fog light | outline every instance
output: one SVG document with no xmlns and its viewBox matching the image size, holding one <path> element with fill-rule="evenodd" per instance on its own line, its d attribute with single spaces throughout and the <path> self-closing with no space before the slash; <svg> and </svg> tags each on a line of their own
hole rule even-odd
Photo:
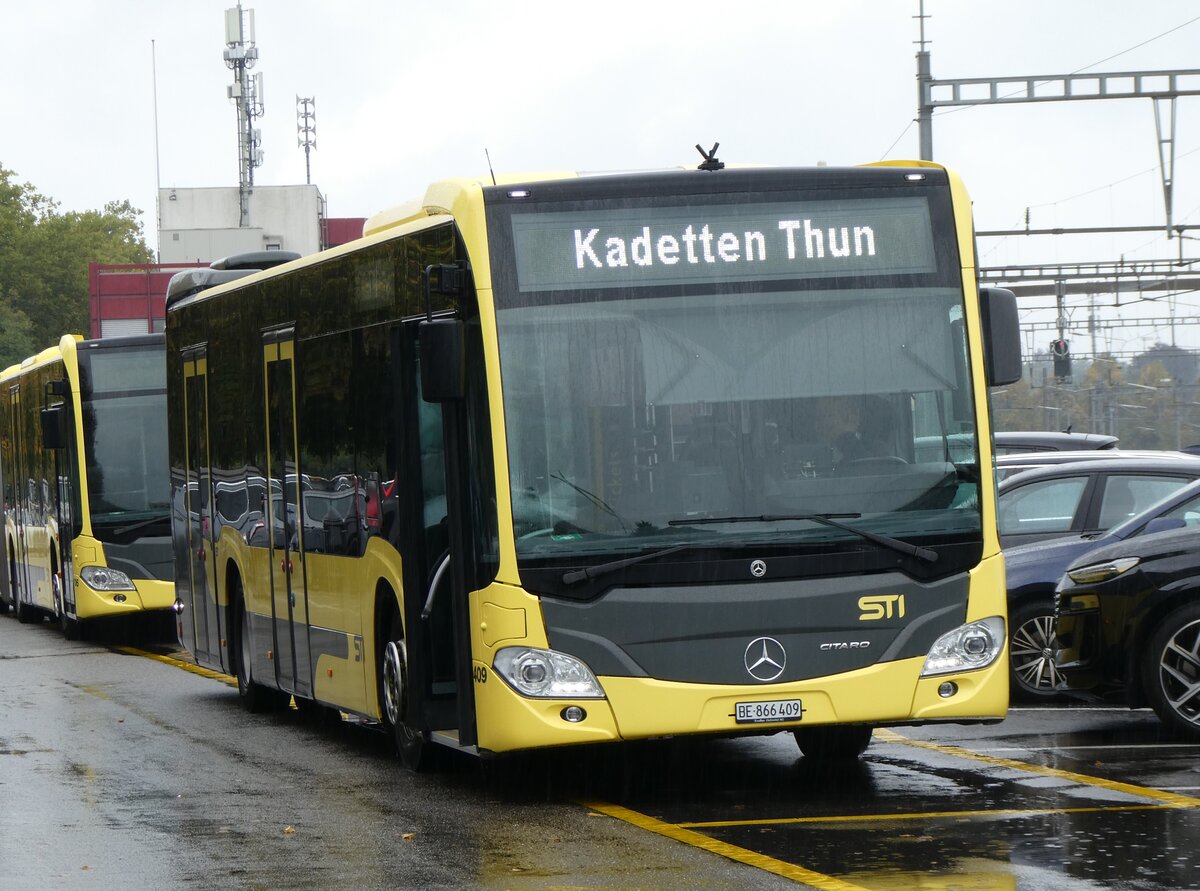
<svg viewBox="0 0 1200 891">
<path fill-rule="evenodd" d="M 570 706 L 563 709 L 560 716 L 566 721 L 573 723 L 578 723 L 583 721 L 586 717 L 586 711 L 582 708 L 578 706 Z"/>
<path fill-rule="evenodd" d="M 126 595 L 118 593 L 114 595 L 113 600 L 117 603 L 124 603 L 126 600 Z"/>
<path fill-rule="evenodd" d="M 949 698 L 955 695 L 958 691 L 958 687 L 956 683 L 949 681 L 941 683 L 938 689 L 938 695 L 944 698 Z"/>
</svg>

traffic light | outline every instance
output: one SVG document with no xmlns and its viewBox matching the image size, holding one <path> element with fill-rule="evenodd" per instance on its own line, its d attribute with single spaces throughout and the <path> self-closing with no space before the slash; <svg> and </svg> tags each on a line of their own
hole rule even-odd
<svg viewBox="0 0 1200 891">
<path fill-rule="evenodd" d="M 1060 338 L 1051 342 L 1050 351 L 1053 357 L 1054 371 L 1055 376 L 1060 379 L 1071 378 L 1071 364 L 1068 341 Z"/>
</svg>

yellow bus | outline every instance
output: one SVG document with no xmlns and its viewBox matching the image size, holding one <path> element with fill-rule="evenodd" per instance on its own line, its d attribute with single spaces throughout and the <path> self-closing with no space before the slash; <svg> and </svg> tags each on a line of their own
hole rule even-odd
<svg viewBox="0 0 1200 891">
<path fill-rule="evenodd" d="M 564 174 L 439 181 L 418 201 L 368 219 L 363 239 L 204 290 L 198 272 L 168 294 L 167 337 L 170 434 L 182 641 L 202 665 L 234 673 L 248 707 L 328 705 L 387 727 L 405 764 L 418 768 L 436 743 L 483 756 L 525 749 L 695 734 L 793 733 L 805 755 L 859 756 L 876 726 L 1001 720 L 1008 701 L 1004 571 L 997 539 L 987 387 L 1020 377 L 1016 305 L 1011 292 L 977 290 L 969 197 L 956 174 L 933 164 L 909 162 L 848 168 L 687 170 L 596 176 Z"/>
<path fill-rule="evenodd" d="M 4 541 L 10 600 L 20 621 L 57 620 L 69 638 L 78 638 L 93 620 L 146 613 L 152 626 L 158 616 L 162 630 L 172 629 L 175 602 L 169 508 L 170 486 L 167 461 L 164 338 L 162 333 L 92 340 L 66 334 L 57 345 L 0 372 L 0 477 L 3 481 Z"/>
</svg>

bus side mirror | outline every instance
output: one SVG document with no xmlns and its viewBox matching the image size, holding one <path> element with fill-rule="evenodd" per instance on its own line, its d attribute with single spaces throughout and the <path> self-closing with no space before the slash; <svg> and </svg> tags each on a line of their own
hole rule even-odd
<svg viewBox="0 0 1200 891">
<path fill-rule="evenodd" d="M 419 325 L 419 348 L 422 397 L 426 402 L 448 402 L 464 398 L 466 390 L 464 323 L 460 319 L 448 318 L 423 320 Z"/>
<path fill-rule="evenodd" d="M 1015 294 L 1007 289 L 993 288 L 981 288 L 979 292 L 984 342 L 985 376 L 987 385 L 992 387 L 1015 383 L 1022 378 L 1021 348 L 1019 322 Z"/>
<path fill-rule="evenodd" d="M 40 413 L 42 434 L 42 447 L 47 450 L 53 450 L 65 448 L 67 443 L 67 417 L 65 409 L 61 405 L 42 409 Z"/>
</svg>

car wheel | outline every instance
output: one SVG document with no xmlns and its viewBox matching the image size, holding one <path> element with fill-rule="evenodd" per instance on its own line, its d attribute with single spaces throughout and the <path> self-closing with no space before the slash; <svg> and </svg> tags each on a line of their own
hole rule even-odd
<svg viewBox="0 0 1200 891">
<path fill-rule="evenodd" d="M 866 750 L 872 738 L 873 727 L 866 725 L 834 725 L 805 728 L 792 731 L 798 745 L 804 757 L 816 760 L 853 760 L 859 758 Z"/>
<path fill-rule="evenodd" d="M 1191 604 L 1168 614 L 1155 630 L 1146 649 L 1143 666 L 1143 681 L 1148 700 L 1161 721 L 1176 733 L 1193 738 L 1200 738 L 1200 604 Z"/>
<path fill-rule="evenodd" d="M 1038 601 L 1021 605 L 1010 618 L 1010 684 L 1012 697 L 1023 701 L 1042 700 L 1056 696 L 1062 683 L 1062 676 L 1055 665 L 1054 656 L 1058 644 L 1054 628 L 1053 610 L 1050 603 Z"/>
</svg>

